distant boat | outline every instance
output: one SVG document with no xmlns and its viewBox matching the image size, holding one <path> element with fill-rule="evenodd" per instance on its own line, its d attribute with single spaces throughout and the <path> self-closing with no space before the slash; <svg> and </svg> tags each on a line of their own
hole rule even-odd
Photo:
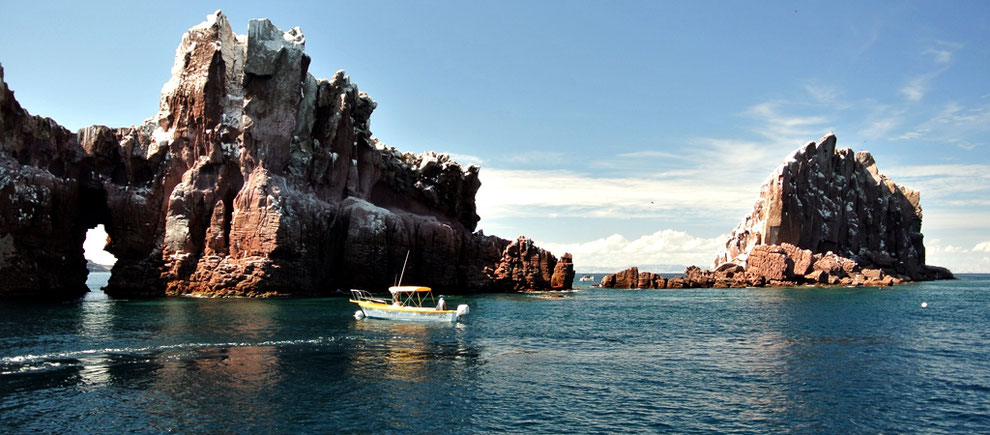
<svg viewBox="0 0 990 435">
<path fill-rule="evenodd" d="M 584 275 L 578 280 L 583 282 L 590 281 L 594 281 L 594 277 L 590 275 Z"/>
<path fill-rule="evenodd" d="M 434 299 L 431 288 L 418 286 L 395 286 L 388 288 L 391 295 L 391 303 L 383 298 L 375 298 L 368 292 L 364 290 L 352 289 L 350 302 L 357 304 L 361 309 L 355 313 L 355 317 L 363 317 L 394 320 L 431 321 L 455 322 L 470 312 L 468 305 L 464 304 L 458 305 L 457 310 L 447 310 L 442 296 L 438 299 Z"/>
</svg>

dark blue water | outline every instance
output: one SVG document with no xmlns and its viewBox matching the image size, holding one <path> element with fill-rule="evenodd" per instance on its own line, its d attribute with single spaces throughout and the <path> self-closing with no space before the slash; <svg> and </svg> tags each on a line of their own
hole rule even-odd
<svg viewBox="0 0 990 435">
<path fill-rule="evenodd" d="M 168 299 L 149 301 L 113 301 L 94 291 L 81 302 L 50 305 L 0 304 L 0 431 L 99 432 L 145 431 L 214 432 L 456 431 L 563 432 L 896 432 L 977 432 L 990 430 L 990 276 L 967 276 L 962 280 L 900 286 L 892 289 L 782 289 L 633 291 L 586 290 L 559 297 L 543 295 L 494 295 L 449 299 L 449 304 L 470 303 L 472 312 L 466 322 L 456 325 L 429 325 L 353 319 L 354 307 L 342 299 L 251 300 Z"/>
</svg>

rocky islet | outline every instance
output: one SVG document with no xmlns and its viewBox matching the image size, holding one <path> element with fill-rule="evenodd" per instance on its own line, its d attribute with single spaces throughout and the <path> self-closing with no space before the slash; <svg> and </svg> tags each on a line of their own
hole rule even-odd
<svg viewBox="0 0 990 435">
<path fill-rule="evenodd" d="M 753 210 L 730 234 L 725 246 L 716 256 L 713 270 L 704 270 L 691 265 L 682 276 L 670 278 L 632 268 L 603 278 L 599 286 L 613 288 L 663 288 L 785 286 L 805 284 L 826 285 L 869 285 L 884 286 L 913 281 L 953 278 L 952 273 L 944 268 L 925 264 L 925 250 L 921 231 L 922 215 L 919 192 L 897 184 L 879 172 L 872 154 L 864 151 L 856 153 L 847 148 L 836 148 L 836 136 L 830 133 L 816 142 L 810 142 L 797 150 L 769 176 L 762 186 Z"/>
</svg>

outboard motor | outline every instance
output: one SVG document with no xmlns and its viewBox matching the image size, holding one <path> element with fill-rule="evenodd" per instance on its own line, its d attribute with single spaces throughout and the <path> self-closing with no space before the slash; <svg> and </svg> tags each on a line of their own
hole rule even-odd
<svg viewBox="0 0 990 435">
<path fill-rule="evenodd" d="M 456 311 L 456 315 L 458 318 L 466 315 L 470 313 L 470 310 L 467 304 L 460 304 L 459 306 L 458 304 Z"/>
</svg>

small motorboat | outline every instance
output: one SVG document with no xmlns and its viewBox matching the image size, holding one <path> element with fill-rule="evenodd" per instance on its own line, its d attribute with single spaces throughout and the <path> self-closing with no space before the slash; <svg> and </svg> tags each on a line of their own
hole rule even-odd
<svg viewBox="0 0 990 435">
<path fill-rule="evenodd" d="M 396 320 L 431 321 L 455 322 L 470 312 L 468 305 L 464 304 L 458 305 L 457 310 L 448 310 L 442 296 L 435 300 L 431 288 L 418 286 L 395 286 L 388 288 L 391 295 L 391 301 L 381 298 L 374 297 L 366 290 L 352 289 L 350 302 L 355 303 L 361 308 L 355 313 L 355 317 L 363 317 Z"/>
<path fill-rule="evenodd" d="M 395 286 L 389 287 L 391 302 L 383 298 L 375 298 L 366 290 L 352 289 L 350 302 L 358 304 L 361 309 L 355 313 L 355 317 L 359 319 L 364 317 L 395 320 L 434 321 L 455 322 L 470 312 L 468 305 L 464 304 L 458 305 L 456 310 L 447 310 L 443 295 L 435 300 L 430 287 L 416 286 L 403 286 L 402 282 L 409 257 L 408 251 L 403 264 L 402 271 Z"/>
</svg>

